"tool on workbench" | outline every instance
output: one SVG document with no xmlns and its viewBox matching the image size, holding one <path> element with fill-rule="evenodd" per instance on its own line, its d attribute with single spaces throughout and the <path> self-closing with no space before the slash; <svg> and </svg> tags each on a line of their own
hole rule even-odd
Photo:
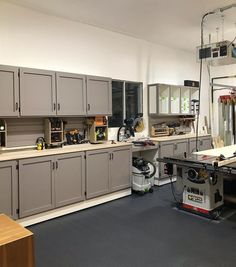
<svg viewBox="0 0 236 267">
<path fill-rule="evenodd" d="M 144 114 L 140 113 L 135 117 L 133 117 L 124 120 L 124 124 L 123 125 L 119 127 L 117 134 L 117 141 L 122 141 L 126 140 L 132 136 L 133 138 L 135 134 L 135 132 L 141 132 L 144 128 L 143 119 L 143 115 Z"/>
<path fill-rule="evenodd" d="M 58 146 L 62 147 L 64 142 L 64 125 L 62 119 L 58 118 L 48 118 L 50 119 L 45 119 L 44 126 L 45 134 L 44 132 L 45 144 L 46 142 L 45 147 L 47 148 L 54 147 L 58 147 Z"/>
<path fill-rule="evenodd" d="M 108 122 L 106 117 L 104 116 L 96 116 L 95 118 L 91 118 L 87 119 L 88 129 L 89 135 L 89 139 L 91 143 L 100 143 L 108 140 Z"/>
<path fill-rule="evenodd" d="M 45 147 L 46 142 L 45 141 L 44 137 L 38 137 L 36 141 L 36 149 L 39 150 L 43 150 Z"/>
</svg>

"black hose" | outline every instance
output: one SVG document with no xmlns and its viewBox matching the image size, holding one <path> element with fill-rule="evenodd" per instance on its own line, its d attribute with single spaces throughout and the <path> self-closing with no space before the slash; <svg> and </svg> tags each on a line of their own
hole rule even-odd
<svg viewBox="0 0 236 267">
<path fill-rule="evenodd" d="M 119 127 L 117 134 L 117 140 L 119 143 L 120 139 L 119 141 L 120 132 L 123 127 L 126 127 L 123 125 Z"/>
<path fill-rule="evenodd" d="M 151 178 L 155 175 L 156 171 L 156 167 L 154 163 L 150 161 L 146 160 L 144 161 L 146 162 L 152 166 L 153 168 L 153 172 L 151 174 L 145 175 L 146 180 L 147 179 Z"/>
</svg>

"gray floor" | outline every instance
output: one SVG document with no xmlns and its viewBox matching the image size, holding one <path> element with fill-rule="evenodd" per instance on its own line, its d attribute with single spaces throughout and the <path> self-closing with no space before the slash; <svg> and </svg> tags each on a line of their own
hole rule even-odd
<svg viewBox="0 0 236 267">
<path fill-rule="evenodd" d="M 30 227 L 35 235 L 36 257 L 36 267 L 125 267 L 154 266 L 167 267 L 171 266 L 178 267 L 204 267 L 208 266 L 215 267 L 236 267 L 236 213 L 228 218 L 217 223 L 173 208 L 173 200 L 169 185 L 159 188 L 155 188 L 154 193 L 143 196 L 134 195 L 102 205 Z"/>
</svg>

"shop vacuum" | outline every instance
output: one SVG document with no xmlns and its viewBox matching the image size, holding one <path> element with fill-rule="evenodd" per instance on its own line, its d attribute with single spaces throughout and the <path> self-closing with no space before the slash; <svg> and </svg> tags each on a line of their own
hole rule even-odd
<svg viewBox="0 0 236 267">
<path fill-rule="evenodd" d="M 148 192 L 153 192 L 154 180 L 154 176 L 156 172 L 156 167 L 154 163 L 150 161 L 148 161 L 142 158 L 137 157 L 133 157 L 132 163 L 133 161 L 132 181 L 132 191 L 140 194 L 144 194 Z"/>
</svg>

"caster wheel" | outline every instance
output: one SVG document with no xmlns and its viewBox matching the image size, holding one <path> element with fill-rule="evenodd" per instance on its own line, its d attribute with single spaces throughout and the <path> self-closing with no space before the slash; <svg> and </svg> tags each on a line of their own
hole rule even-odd
<svg viewBox="0 0 236 267">
<path fill-rule="evenodd" d="M 139 195 L 143 196 L 145 193 L 144 191 L 139 191 Z"/>
<path fill-rule="evenodd" d="M 153 193 L 153 189 L 151 187 L 149 190 L 149 193 Z"/>
</svg>

